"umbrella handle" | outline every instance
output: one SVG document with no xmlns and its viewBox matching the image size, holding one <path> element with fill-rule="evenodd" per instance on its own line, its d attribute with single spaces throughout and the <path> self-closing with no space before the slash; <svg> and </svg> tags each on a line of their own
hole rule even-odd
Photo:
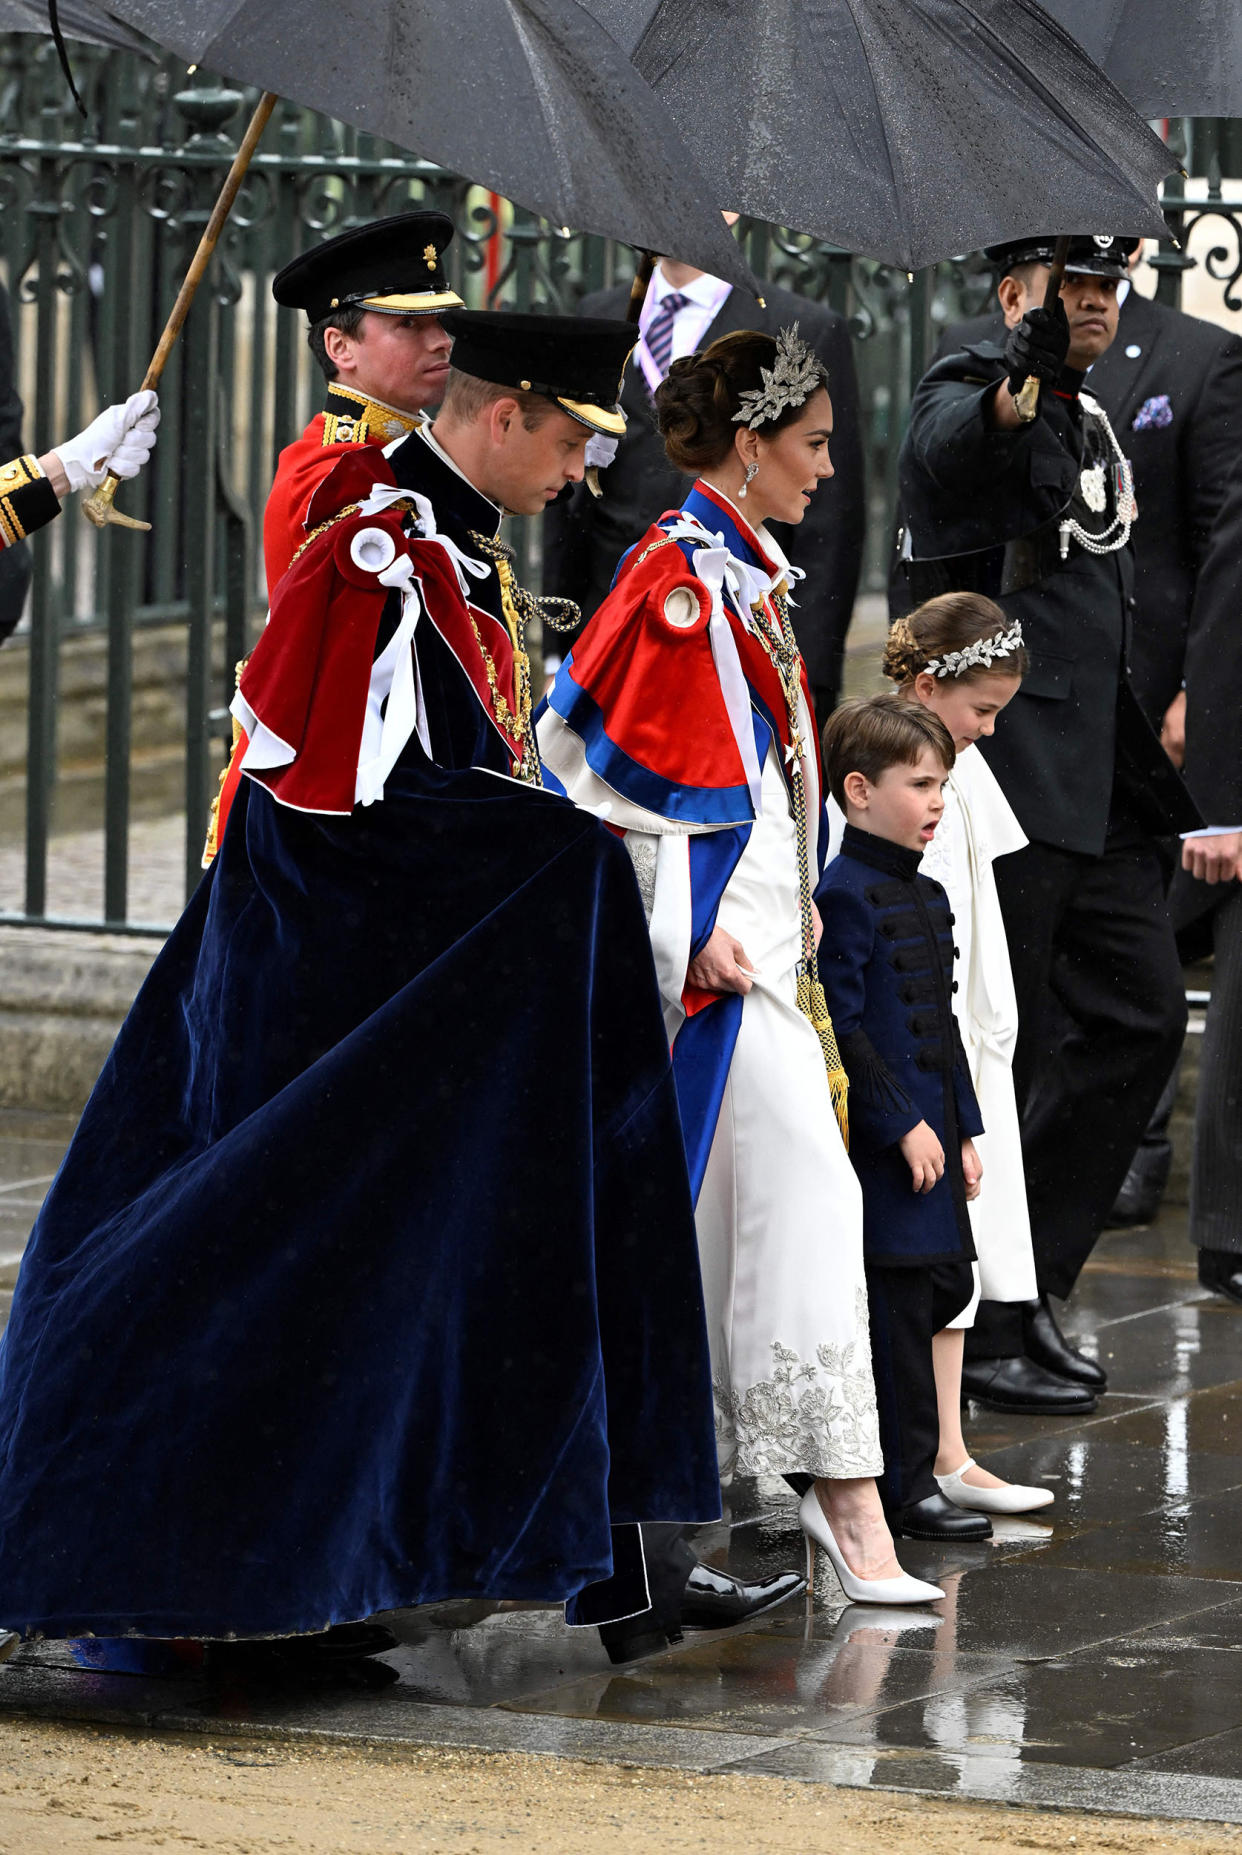
<svg viewBox="0 0 1242 1855">
<path fill-rule="evenodd" d="M 1043 304 L 1044 310 L 1052 310 L 1058 300 L 1065 273 L 1070 241 L 1069 235 L 1060 235 L 1057 239 Z M 1037 415 L 1040 395 L 1040 379 L 1029 375 L 1015 398 L 1016 414 L 1022 423 L 1031 423 Z"/>
<path fill-rule="evenodd" d="M 277 100 L 275 93 L 265 92 L 260 98 L 218 196 L 149 365 L 141 383 L 141 389 L 154 388 L 159 381 L 225 225 L 253 155 Z M 111 473 L 82 507 L 94 526 L 117 525 L 146 530 L 151 525 L 123 515 L 112 506 L 120 479 Z"/>
</svg>

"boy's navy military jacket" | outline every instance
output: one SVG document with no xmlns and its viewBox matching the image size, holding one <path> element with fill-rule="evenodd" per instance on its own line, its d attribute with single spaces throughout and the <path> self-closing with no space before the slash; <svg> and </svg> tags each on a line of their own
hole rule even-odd
<svg viewBox="0 0 1242 1855">
<path fill-rule="evenodd" d="M 984 1131 L 951 1003 L 954 921 L 944 889 L 919 871 L 920 853 L 847 825 L 838 857 L 826 869 L 814 896 L 824 924 L 817 963 L 849 1080 L 850 1157 L 861 1181 L 864 1200 L 864 1250 L 868 1261 L 888 1265 L 922 1266 L 974 1257 L 961 1160 L 961 1142 Z M 945 1151 L 945 1174 L 928 1194 L 914 1193 L 910 1168 L 897 1143 L 922 1119 L 935 1131 Z"/>
</svg>

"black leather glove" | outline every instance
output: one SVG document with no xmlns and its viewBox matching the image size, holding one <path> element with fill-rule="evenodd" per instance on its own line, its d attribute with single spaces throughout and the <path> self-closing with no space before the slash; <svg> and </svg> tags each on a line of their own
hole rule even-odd
<svg viewBox="0 0 1242 1855">
<path fill-rule="evenodd" d="M 1029 376 L 1033 376 L 1044 383 L 1053 384 L 1059 376 L 1068 351 L 1070 335 L 1064 305 L 1058 300 L 1051 311 L 1038 306 L 1028 310 L 1018 324 L 1009 330 L 1005 346 L 1005 359 L 1010 390 L 1016 396 Z"/>
</svg>

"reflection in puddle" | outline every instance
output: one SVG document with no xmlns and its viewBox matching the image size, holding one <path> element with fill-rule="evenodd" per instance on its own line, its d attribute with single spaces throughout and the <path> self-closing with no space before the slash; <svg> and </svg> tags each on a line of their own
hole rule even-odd
<svg viewBox="0 0 1242 1855">
<path fill-rule="evenodd" d="M 1178 1398 L 1169 1401 L 1165 1408 L 1165 1421 L 1163 1447 L 1163 1482 L 1165 1495 L 1169 1501 L 1182 1500 L 1189 1495 L 1190 1473 L 1188 1431 L 1188 1399 Z"/>
</svg>

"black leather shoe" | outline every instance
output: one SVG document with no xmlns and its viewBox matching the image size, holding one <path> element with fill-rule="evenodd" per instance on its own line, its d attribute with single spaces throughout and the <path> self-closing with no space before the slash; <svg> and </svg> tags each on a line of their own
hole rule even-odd
<svg viewBox="0 0 1242 1855">
<path fill-rule="evenodd" d="M 985 1514 L 968 1511 L 959 1507 L 939 1491 L 886 1515 L 893 1538 L 964 1542 L 985 1541 L 993 1536 L 992 1525 Z"/>
<path fill-rule="evenodd" d="M 1085 1386 L 1097 1394 L 1107 1389 L 1107 1375 L 1099 1365 L 1072 1346 L 1061 1332 L 1046 1294 L 1021 1305 L 1025 1355 L 1029 1359 L 1060 1377 Z"/>
<path fill-rule="evenodd" d="M 698 1565 L 683 1528 L 658 1523 L 645 1530 L 645 1558 L 650 1607 L 639 1613 L 598 1625 L 600 1639 L 614 1665 L 624 1664 L 664 1650 L 682 1641 L 680 1608 L 688 1580 Z"/>
<path fill-rule="evenodd" d="M 788 1572 L 749 1583 L 700 1561 L 690 1574 L 681 1606 L 681 1623 L 685 1629 L 716 1629 L 732 1626 L 757 1616 L 805 1590 L 807 1581 L 798 1573 Z"/>
<path fill-rule="evenodd" d="M 1029 1359 L 1019 1356 L 988 1360 L 968 1360 L 963 1365 L 962 1388 L 965 1395 L 986 1408 L 1021 1414 L 1050 1415 L 1088 1413 L 1096 1408 L 1095 1394 L 1083 1384 L 1069 1381 Z"/>
<path fill-rule="evenodd" d="M 650 1627 L 649 1618 L 642 1629 L 627 1631 L 625 1623 L 612 1623 L 599 1626 L 600 1639 L 613 1665 L 622 1665 L 665 1650 L 682 1640 L 680 1630 L 668 1630 Z"/>
<path fill-rule="evenodd" d="M 214 1679 L 264 1685 L 314 1685 L 373 1688 L 396 1683 L 400 1672 L 388 1664 L 369 1660 L 398 1646 L 398 1638 L 382 1625 L 360 1622 L 333 1626 L 320 1633 L 293 1637 L 210 1642 L 206 1645 L 205 1668 Z"/>
<path fill-rule="evenodd" d="M 1150 1177 L 1132 1166 L 1104 1223 L 1105 1228 L 1130 1228 L 1148 1226 L 1154 1221 L 1160 1210 L 1166 1179 Z"/>
<path fill-rule="evenodd" d="M 1208 1249 L 1200 1249 L 1198 1253 L 1198 1278 L 1201 1285 L 1237 1303 L 1242 1304 L 1242 1255 L 1231 1252 Z"/>
</svg>

